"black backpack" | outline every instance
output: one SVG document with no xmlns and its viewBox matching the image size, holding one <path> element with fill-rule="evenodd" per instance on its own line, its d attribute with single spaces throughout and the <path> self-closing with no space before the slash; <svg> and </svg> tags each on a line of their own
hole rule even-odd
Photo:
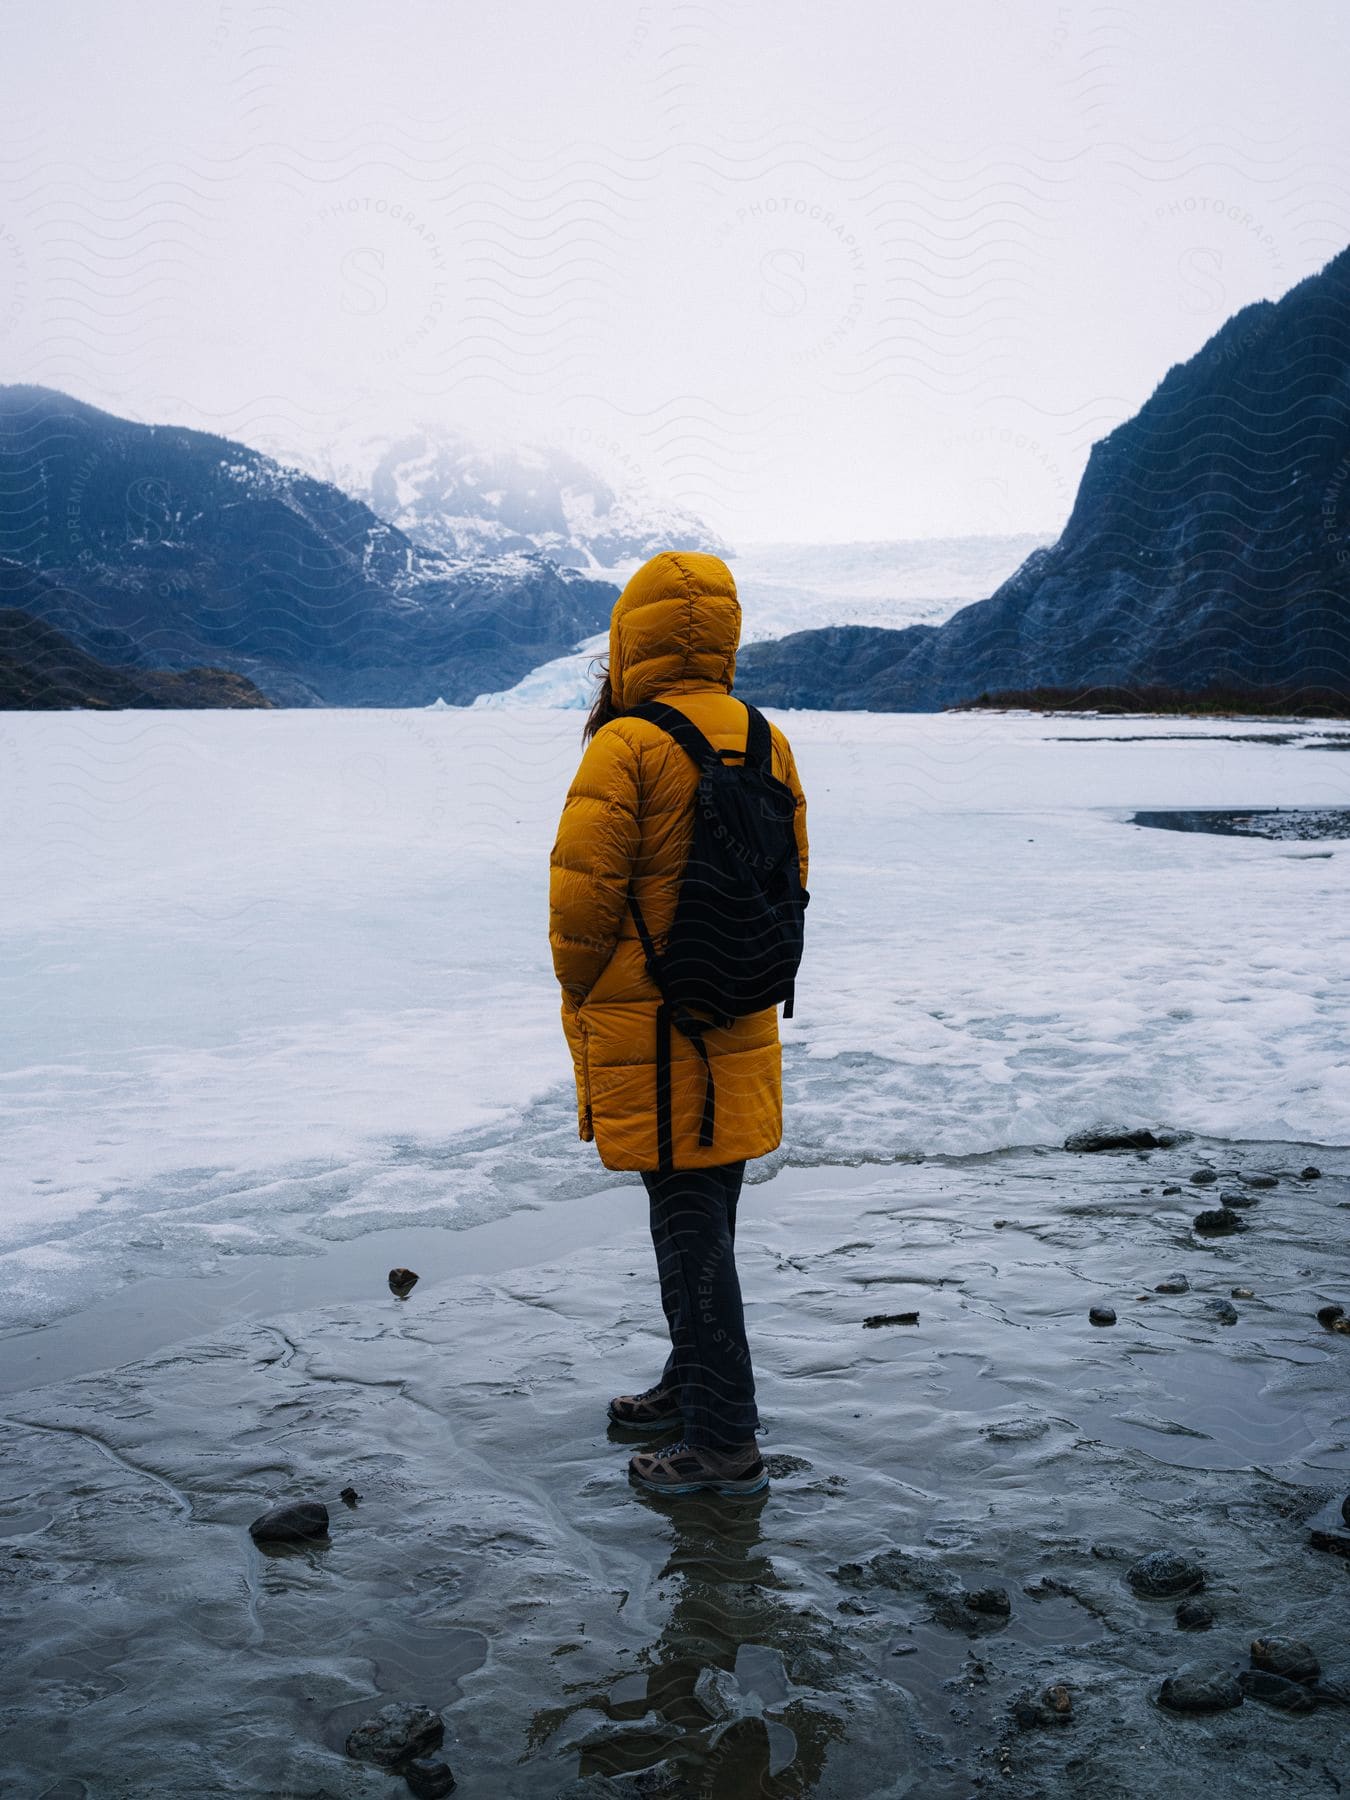
<svg viewBox="0 0 1350 1800">
<path fill-rule="evenodd" d="M 802 956 L 804 912 L 810 896 L 801 884 L 794 824 L 795 796 L 772 772 L 772 742 L 767 719 L 747 703 L 748 727 L 743 763 L 728 763 L 740 750 L 717 751 L 687 717 L 671 705 L 655 702 L 629 709 L 624 716 L 645 719 L 666 731 L 698 767 L 692 842 L 679 887 L 671 926 L 659 952 L 648 930 L 631 882 L 628 896 L 650 974 L 662 997 L 657 1012 L 657 1143 L 661 1171 L 672 1168 L 670 1033 L 672 1025 L 693 1042 L 705 1066 L 705 1091 L 699 1145 L 711 1146 L 715 1130 L 715 1095 L 711 1064 L 702 1034 L 712 1026 L 729 1026 L 735 1018 L 783 1003 L 785 1018 L 792 1015 L 794 979 Z"/>
</svg>

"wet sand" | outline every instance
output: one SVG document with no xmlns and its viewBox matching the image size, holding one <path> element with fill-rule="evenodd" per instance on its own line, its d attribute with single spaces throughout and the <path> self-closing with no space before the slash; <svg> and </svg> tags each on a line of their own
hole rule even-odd
<svg viewBox="0 0 1350 1800">
<path fill-rule="evenodd" d="M 1167 1150 L 1089 1154 L 1032 1150 L 781 1173 L 747 1187 L 737 1237 L 773 1487 L 756 1502 L 646 1500 L 623 1479 L 629 1445 L 604 1425 L 604 1399 L 655 1376 L 664 1348 L 641 1190 L 621 1188 L 471 1232 L 392 1232 L 224 1279 L 152 1284 L 56 1328 L 7 1340 L 0 1551 L 8 1659 L 0 1786 L 31 1796 L 401 1795 L 402 1782 L 343 1756 L 346 1731 L 390 1698 L 443 1708 L 447 1755 L 465 1797 L 615 1794 L 913 1797 L 1336 1793 L 1350 1709 L 1287 1715 L 1253 1701 L 1213 1716 L 1174 1716 L 1154 1704 L 1162 1679 L 1191 1660 L 1236 1672 L 1258 1632 L 1296 1635 L 1345 1672 L 1346 1561 L 1309 1546 L 1310 1525 L 1336 1529 L 1350 1481 L 1350 1339 L 1318 1326 L 1319 1305 L 1350 1302 L 1350 1150 L 1190 1140 Z M 1140 1599 L 1124 1579 L 1131 1562 L 1164 1546 L 1199 1559 L 1216 1619 L 1208 1632 L 1179 1631 L 1173 1601 Z M 245 1529 L 273 1500 L 321 1498 L 333 1517 L 326 1546 L 265 1555 Z M 1252 1195 L 1245 1233 L 1202 1239 L 1189 1224 L 1224 1189 Z M 1057 1681 L 1073 1696 L 1068 1722 L 1019 1727 L 1009 1709 Z M 406 1302 L 387 1290 L 394 1262 L 423 1272 Z M 965 1594 L 1005 1588 L 1008 1614 L 972 1611 Z M 867 1329 L 865 1318 L 915 1310 L 919 1324 Z M 1191 1291 L 1164 1297 L 1154 1285 L 1179 1270 Z M 1231 1325 L 1210 1307 L 1244 1285 Z M 1097 1303 L 1115 1308 L 1115 1326 L 1088 1323 Z M 1205 1188 L 1187 1178 L 1206 1163 L 1222 1178 Z"/>
</svg>

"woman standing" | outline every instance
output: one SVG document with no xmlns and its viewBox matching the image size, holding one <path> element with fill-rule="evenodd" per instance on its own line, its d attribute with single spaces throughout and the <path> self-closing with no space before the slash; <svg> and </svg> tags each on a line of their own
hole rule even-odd
<svg viewBox="0 0 1350 1800">
<path fill-rule="evenodd" d="M 595 1143 L 606 1168 L 640 1172 L 649 1196 L 651 1226 L 672 1350 L 656 1386 L 609 1402 L 613 1423 L 660 1430 L 683 1421 L 683 1441 L 661 1452 L 633 1456 L 631 1479 L 653 1493 L 756 1493 L 768 1484 L 754 1436 L 759 1421 L 734 1254 L 735 1213 L 746 1161 L 777 1148 L 782 1136 L 781 1055 L 775 1006 L 710 1026 L 696 1039 L 657 1029 L 662 996 L 648 971 L 641 932 L 659 947 L 669 931 L 692 838 L 698 767 L 664 728 L 628 711 L 657 701 L 675 709 L 733 763 L 746 757 L 749 713 L 731 694 L 741 613 L 731 572 L 720 558 L 699 552 L 661 552 L 633 574 L 612 611 L 607 674 L 586 726 L 587 747 L 566 799 L 551 858 L 550 936 L 577 1085 L 580 1137 Z M 804 801 L 790 746 L 776 726 L 769 728 L 772 775 L 790 791 L 799 880 L 805 887 L 808 855 Z M 713 1090 L 716 1122 L 708 1142 Z"/>
</svg>

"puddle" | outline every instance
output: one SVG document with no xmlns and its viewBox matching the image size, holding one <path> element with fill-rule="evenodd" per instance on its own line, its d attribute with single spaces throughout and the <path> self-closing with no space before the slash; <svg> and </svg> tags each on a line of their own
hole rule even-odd
<svg viewBox="0 0 1350 1800">
<path fill-rule="evenodd" d="M 1256 809 L 1179 809 L 1135 812 L 1128 822 L 1135 825 L 1171 830 L 1289 841 L 1304 841 L 1324 839 L 1350 839 L 1350 808 L 1291 807 Z"/>
</svg>

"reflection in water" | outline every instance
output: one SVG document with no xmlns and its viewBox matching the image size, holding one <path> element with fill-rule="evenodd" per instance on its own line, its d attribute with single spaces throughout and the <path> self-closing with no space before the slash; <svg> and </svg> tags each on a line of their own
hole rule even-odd
<svg viewBox="0 0 1350 1800">
<path fill-rule="evenodd" d="M 577 1701 L 573 1710 L 598 1710 L 606 1719 L 579 1738 L 579 1776 L 653 1770 L 653 1785 L 642 1790 L 680 1800 L 741 1800 L 760 1795 L 776 1800 L 808 1795 L 820 1777 L 829 1745 L 844 1734 L 845 1712 L 836 1684 L 840 1672 L 839 1641 L 812 1610 L 790 1600 L 761 1540 L 761 1518 L 769 1492 L 748 1499 L 692 1498 L 674 1504 L 637 1497 L 671 1527 L 674 1544 L 659 1577 L 676 1589 L 665 1628 L 639 1659 L 644 1669 Z M 553 1733 L 562 1720 L 556 1713 L 535 1716 L 533 1742 Z"/>
</svg>

